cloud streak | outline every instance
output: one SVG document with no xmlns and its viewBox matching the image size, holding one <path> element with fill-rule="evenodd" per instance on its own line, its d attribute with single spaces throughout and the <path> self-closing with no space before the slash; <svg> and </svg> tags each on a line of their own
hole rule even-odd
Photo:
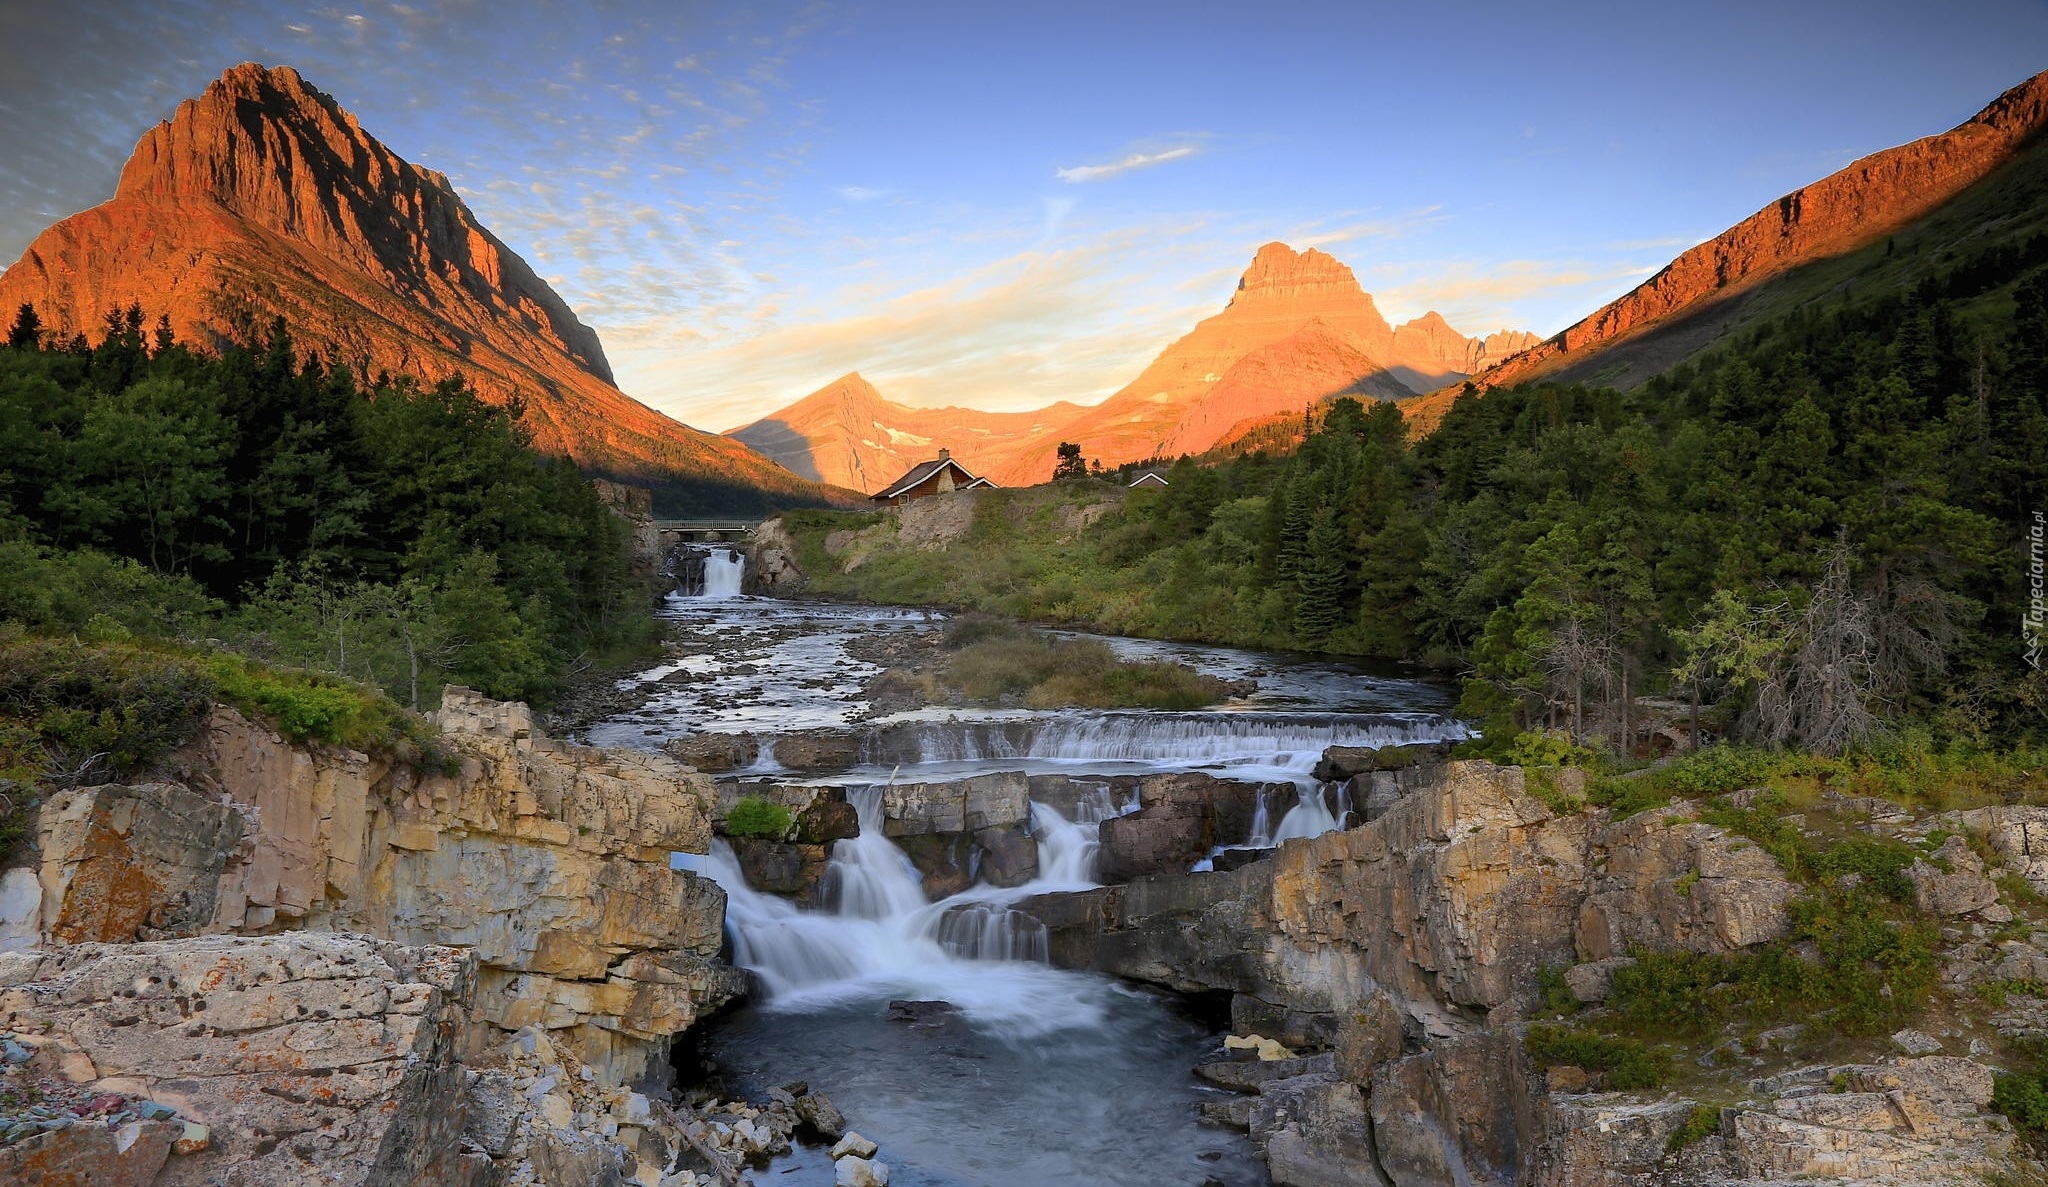
<svg viewBox="0 0 2048 1187">
<path fill-rule="evenodd" d="M 1072 184 L 1086 183 L 1192 156 L 1196 151 L 1195 147 L 1183 145 L 1155 153 L 1132 153 L 1115 162 L 1099 165 L 1089 165 L 1056 169 L 1055 176 L 1058 180 Z"/>
</svg>

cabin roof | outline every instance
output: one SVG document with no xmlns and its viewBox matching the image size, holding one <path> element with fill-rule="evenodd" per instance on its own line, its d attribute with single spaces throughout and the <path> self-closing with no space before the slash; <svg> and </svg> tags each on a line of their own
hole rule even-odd
<svg viewBox="0 0 2048 1187">
<path fill-rule="evenodd" d="M 977 477 L 968 471 L 955 460 L 948 456 L 920 463 L 912 468 L 887 488 L 870 497 L 877 499 L 885 499 L 894 497 L 926 481 L 944 467 L 952 467 L 962 478 L 956 482 L 956 487 L 977 481 Z"/>
</svg>

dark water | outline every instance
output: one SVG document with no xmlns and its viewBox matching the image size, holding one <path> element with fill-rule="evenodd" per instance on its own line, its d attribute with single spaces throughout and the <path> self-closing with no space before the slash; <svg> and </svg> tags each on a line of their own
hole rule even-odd
<svg viewBox="0 0 2048 1187">
<path fill-rule="evenodd" d="M 1244 1136 L 1198 1123 L 1197 1102 L 1224 1094 L 1200 1086 L 1187 1069 L 1221 1054 L 1219 1041 L 1208 1029 L 1154 995 L 1112 986 L 1104 1022 L 1019 1040 L 991 1034 L 959 1020 L 937 1027 L 888 1021 L 883 1002 L 865 1002 L 795 1015 L 748 1006 L 707 1036 L 704 1051 L 724 1066 L 728 1084 L 757 1095 L 768 1087 L 800 1078 L 831 1096 L 855 1130 L 883 1146 L 878 1157 L 891 1166 L 891 1184 L 906 1187 L 1198 1187 L 1206 1183 L 1245 1187 L 1268 1183 L 1263 1165 Z M 781 1160 L 753 1176 L 758 1183 L 830 1184 L 832 1173 L 826 1151 L 814 1149 Z"/>
</svg>

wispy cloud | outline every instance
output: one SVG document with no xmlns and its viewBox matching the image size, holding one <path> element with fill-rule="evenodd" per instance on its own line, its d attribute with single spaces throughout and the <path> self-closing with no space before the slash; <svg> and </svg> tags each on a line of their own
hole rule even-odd
<svg viewBox="0 0 2048 1187">
<path fill-rule="evenodd" d="M 1184 145 L 1154 153 L 1134 152 L 1113 163 L 1056 169 L 1056 179 L 1069 183 L 1083 183 L 1099 180 L 1133 170 L 1140 169 L 1192 156 L 1196 151 L 1195 147 Z"/>
<path fill-rule="evenodd" d="M 1653 273 L 1658 265 L 1560 260 L 1513 260 L 1486 266 L 1458 260 L 1433 260 L 1369 269 L 1362 278 L 1389 319 L 1399 321 L 1434 309 L 1462 333 L 1482 333 L 1499 328 L 1528 329 L 1550 334 Z"/>
</svg>

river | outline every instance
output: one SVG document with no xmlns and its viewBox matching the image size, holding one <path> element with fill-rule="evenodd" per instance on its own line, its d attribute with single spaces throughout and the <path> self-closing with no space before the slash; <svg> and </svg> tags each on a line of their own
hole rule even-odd
<svg viewBox="0 0 2048 1187">
<path fill-rule="evenodd" d="M 722 840 L 709 857 L 678 857 L 725 886 L 734 960 L 756 973 L 757 1000 L 711 1025 L 699 1043 L 734 1088 L 758 1096 L 768 1087 L 799 1079 L 830 1095 L 905 1187 L 1199 1187 L 1250 1187 L 1267 1182 L 1263 1164 L 1244 1135 L 1200 1123 L 1198 1104 L 1221 1096 L 1192 1077 L 1191 1066 L 1221 1057 L 1220 1033 L 1170 995 L 1044 964 L 1043 930 L 1005 905 L 1029 894 L 1091 887 L 1098 821 L 1136 807 L 1108 790 L 1065 806 L 1030 805 L 1040 873 L 1010 891 L 978 886 L 936 903 L 926 901 L 916 868 L 880 828 L 881 786 L 1010 771 L 1083 777 L 1199 770 L 1224 778 L 1301 788 L 1291 810 L 1260 813 L 1245 843 L 1264 845 L 1337 827 L 1349 804 L 1321 795 L 1309 772 L 1327 745 L 1383 745 L 1461 736 L 1442 685 L 1327 660 L 1133 639 L 1106 640 L 1124 657 L 1173 659 L 1219 677 L 1257 680 L 1256 693 L 1204 712 L 931 710 L 876 717 L 861 692 L 879 668 L 847 653 L 864 634 L 939 630 L 944 618 L 924 611 L 738 596 L 737 557 L 707 566 L 696 596 L 670 598 L 666 607 L 684 654 L 637 677 L 645 702 L 586 731 L 592 744 L 652 746 L 680 733 L 749 731 L 762 738 L 761 761 L 737 776 L 844 785 L 861 818 L 861 836 L 835 844 L 825 882 L 827 907 L 801 907 L 749 888 Z M 860 760 L 842 771 L 789 773 L 774 764 L 774 737 L 859 724 L 875 731 Z M 808 1147 L 753 1172 L 756 1183 L 830 1184 L 833 1170 L 824 1150 Z M 889 1019 L 891 1000 L 944 1001 L 953 1008 L 913 1023 Z"/>
</svg>

